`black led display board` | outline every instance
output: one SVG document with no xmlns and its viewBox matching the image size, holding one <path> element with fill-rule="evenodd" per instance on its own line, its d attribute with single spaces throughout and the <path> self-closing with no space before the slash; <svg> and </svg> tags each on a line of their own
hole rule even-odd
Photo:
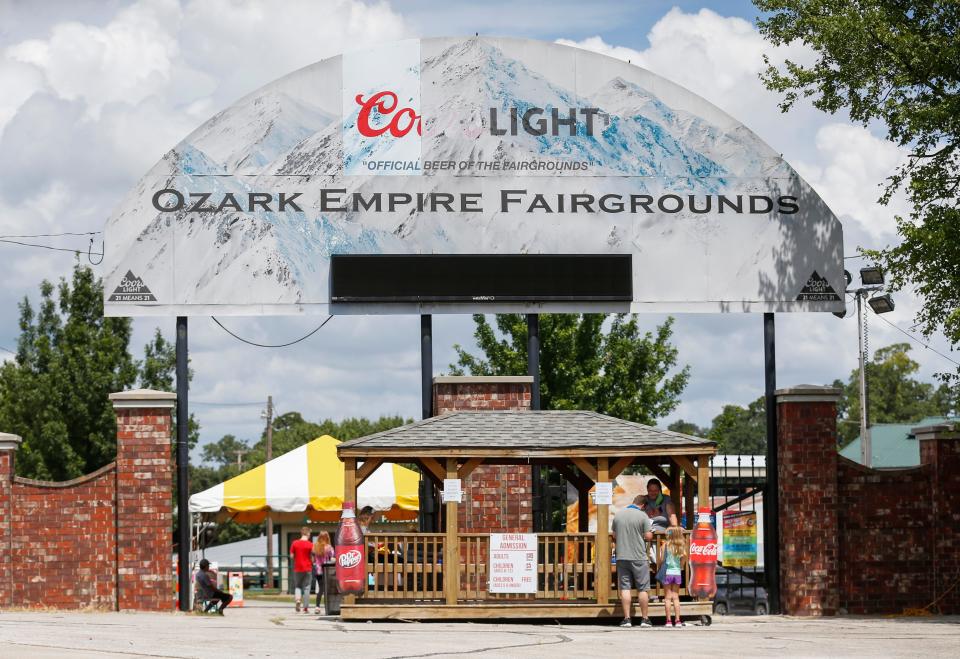
<svg viewBox="0 0 960 659">
<path fill-rule="evenodd" d="M 632 301 L 632 256 L 628 254 L 610 255 L 539 255 L 334 255 L 331 259 L 331 301 L 335 303 L 470 302 Z"/>
</svg>

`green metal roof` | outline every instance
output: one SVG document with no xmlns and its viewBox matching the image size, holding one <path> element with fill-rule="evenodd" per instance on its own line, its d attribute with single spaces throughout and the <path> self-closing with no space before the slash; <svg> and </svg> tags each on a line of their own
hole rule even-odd
<svg viewBox="0 0 960 659">
<path fill-rule="evenodd" d="M 919 444 L 912 432 L 914 428 L 944 423 L 959 422 L 960 418 L 952 417 L 927 417 L 917 422 L 893 424 L 874 424 L 870 426 L 872 445 L 872 466 L 876 468 L 905 467 L 918 466 L 920 462 Z M 840 455 L 861 464 L 861 439 L 858 437 L 840 451 Z"/>
</svg>

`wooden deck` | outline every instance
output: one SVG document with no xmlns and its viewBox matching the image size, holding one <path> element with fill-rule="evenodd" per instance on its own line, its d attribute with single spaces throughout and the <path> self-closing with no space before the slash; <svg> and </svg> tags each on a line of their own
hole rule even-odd
<svg viewBox="0 0 960 659">
<path fill-rule="evenodd" d="M 453 605 L 422 603 L 374 603 L 342 604 L 341 619 L 345 621 L 390 620 L 418 620 L 435 619 L 440 620 L 499 619 L 576 619 L 607 618 L 616 619 L 624 617 L 619 604 L 599 605 L 595 603 L 579 603 L 537 600 L 529 602 L 465 603 Z M 712 603 L 708 601 L 700 602 L 681 602 L 682 616 L 687 617 L 712 616 Z M 664 617 L 664 607 L 662 602 L 650 604 L 650 618 L 660 618 Z M 639 616 L 635 608 L 634 617 Z"/>
</svg>

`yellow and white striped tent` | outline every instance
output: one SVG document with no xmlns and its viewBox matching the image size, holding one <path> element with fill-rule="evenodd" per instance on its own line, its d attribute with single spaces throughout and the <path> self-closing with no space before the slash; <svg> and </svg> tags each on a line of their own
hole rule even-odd
<svg viewBox="0 0 960 659">
<path fill-rule="evenodd" d="M 344 465 L 337 456 L 336 447 L 340 442 L 331 436 L 325 435 L 224 482 L 190 497 L 189 508 L 191 513 L 214 513 L 241 522 L 253 523 L 264 520 L 269 512 L 274 519 L 283 518 L 301 520 L 305 517 L 315 521 L 332 521 L 339 518 L 343 503 Z M 379 511 L 385 511 L 388 520 L 416 519 L 418 508 L 419 474 L 400 465 L 383 464 L 360 485 L 358 493 L 358 507 L 370 506 Z"/>
</svg>

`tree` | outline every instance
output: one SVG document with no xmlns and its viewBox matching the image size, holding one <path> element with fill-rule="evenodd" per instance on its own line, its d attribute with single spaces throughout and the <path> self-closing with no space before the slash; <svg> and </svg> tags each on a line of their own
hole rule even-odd
<svg viewBox="0 0 960 659">
<path fill-rule="evenodd" d="M 667 429 L 671 431 L 698 437 L 705 437 L 709 434 L 709 429 L 700 427 L 693 423 L 680 419 L 668 425 Z"/>
<path fill-rule="evenodd" d="M 812 98 L 814 107 L 832 114 L 845 109 L 853 120 L 866 125 L 883 124 L 890 142 L 909 149 L 909 158 L 888 180 L 880 202 L 886 204 L 897 190 L 904 189 L 913 208 L 909 217 L 896 218 L 900 244 L 863 252 L 878 261 L 886 271 L 892 291 L 911 286 L 924 302 L 916 318 L 926 337 L 941 329 L 953 345 L 960 343 L 960 194 L 960 38 L 960 4 L 953 2 L 905 2 L 897 0 L 754 0 L 755 5 L 768 15 L 758 21 L 759 30 L 773 46 L 800 41 L 817 55 L 814 64 L 802 65 L 787 60 L 782 69 L 769 64 L 762 78 L 768 88 L 785 94 L 780 108 L 786 113 L 800 97 Z"/>
<path fill-rule="evenodd" d="M 607 332 L 603 332 L 604 315 L 596 314 L 544 314 L 540 316 L 541 363 L 541 404 L 544 409 L 586 409 L 650 425 L 676 408 L 679 398 L 689 379 L 689 365 L 675 372 L 678 351 L 671 343 L 673 318 L 669 318 L 653 332 L 641 333 L 635 316 L 620 313 L 614 316 Z M 471 355 L 457 344 L 458 363 L 450 366 L 452 374 L 493 375 L 513 375 L 527 372 L 527 328 L 525 316 L 518 314 L 500 314 L 496 316 L 497 331 L 487 322 L 485 316 L 478 314 L 474 316 L 476 341 L 484 358 Z"/>
<path fill-rule="evenodd" d="M 911 346 L 906 343 L 897 343 L 876 350 L 873 359 L 865 364 L 868 386 L 868 417 L 870 423 L 899 423 L 916 422 L 928 416 L 948 416 L 955 411 L 956 397 L 947 384 L 936 388 L 933 383 L 920 382 L 913 377 L 919 371 L 919 364 L 909 357 Z M 842 389 L 842 397 L 838 404 L 840 444 L 845 445 L 861 434 L 859 421 L 861 405 L 859 387 L 859 370 L 854 368 L 845 384 L 838 379 L 832 385 Z"/>
<path fill-rule="evenodd" d="M 40 286 L 41 300 L 36 315 L 27 297 L 20 304 L 20 330 L 16 358 L 0 366 L 0 427 L 24 438 L 17 456 L 17 471 L 21 476 L 50 480 L 67 480 L 95 470 L 114 459 L 116 450 L 116 423 L 108 394 L 131 387 L 137 381 L 138 367 L 127 349 L 131 333 L 131 321 L 126 318 L 104 318 L 102 283 L 88 267 L 77 265 L 73 270 L 71 281 L 61 280 L 57 287 L 45 280 Z"/>
<path fill-rule="evenodd" d="M 737 405 L 725 405 L 721 413 L 713 419 L 711 427 L 707 433 L 707 438 L 717 442 L 719 452 L 723 454 L 742 455 L 761 455 L 766 453 L 766 431 L 765 398 L 762 396 L 745 407 Z"/>
</svg>

